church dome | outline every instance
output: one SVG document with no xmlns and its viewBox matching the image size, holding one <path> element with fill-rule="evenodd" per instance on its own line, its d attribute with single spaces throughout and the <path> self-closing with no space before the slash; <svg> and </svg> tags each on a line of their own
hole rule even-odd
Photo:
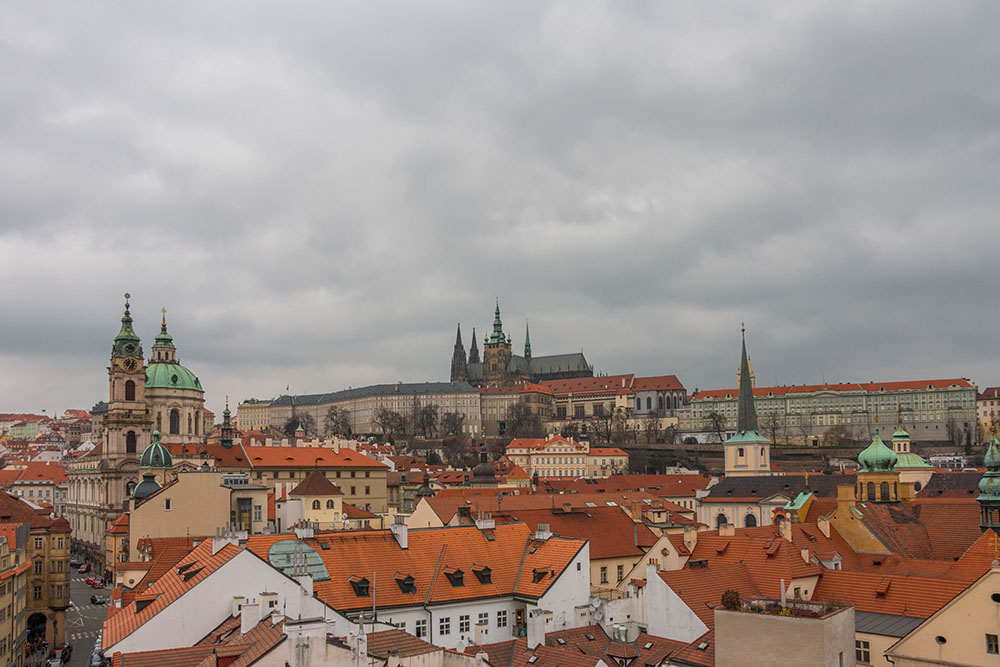
<svg viewBox="0 0 1000 667">
<path fill-rule="evenodd" d="M 473 468 L 472 473 L 473 473 L 471 483 L 474 485 L 496 485 L 496 472 L 493 466 L 488 462 L 485 447 L 480 454 L 481 458 L 480 463 Z"/>
<path fill-rule="evenodd" d="M 190 389 L 198 391 L 204 391 L 197 376 L 187 368 L 176 362 L 154 362 L 146 365 L 146 388 L 169 388 Z"/>
<path fill-rule="evenodd" d="M 907 431 L 901 426 L 893 433 L 892 441 L 909 441 L 910 437 Z"/>
<path fill-rule="evenodd" d="M 142 481 L 137 485 L 133 491 L 133 497 L 136 501 L 143 500 L 162 488 L 160 484 L 155 480 L 155 476 L 151 473 L 148 472 L 143 475 Z"/>
<path fill-rule="evenodd" d="M 160 443 L 160 435 L 159 431 L 153 431 L 151 444 L 145 448 L 140 459 L 140 468 L 147 468 L 152 467 L 159 468 L 168 468 L 172 466 L 172 456 L 167 448 Z"/>
<path fill-rule="evenodd" d="M 897 454 L 884 444 L 877 429 L 872 443 L 866 449 L 862 451 L 858 458 L 862 472 L 882 472 L 891 470 L 895 465 L 898 459 Z"/>
<path fill-rule="evenodd" d="M 1000 497 L 1000 442 L 994 434 L 990 440 L 987 452 L 984 458 L 984 465 L 988 469 L 981 479 L 978 486 L 980 493 L 978 500 L 994 500 Z"/>
</svg>

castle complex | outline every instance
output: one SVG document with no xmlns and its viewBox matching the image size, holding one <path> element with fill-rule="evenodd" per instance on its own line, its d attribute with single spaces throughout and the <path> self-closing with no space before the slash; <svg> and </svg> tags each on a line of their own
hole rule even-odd
<svg viewBox="0 0 1000 667">
<path fill-rule="evenodd" d="M 593 368 L 587 362 L 582 352 L 536 357 L 532 355 L 529 331 L 526 325 L 523 355 L 513 355 L 512 350 L 512 338 L 503 329 L 499 305 L 497 301 L 492 332 L 484 337 L 482 362 L 480 358 L 474 328 L 471 346 L 467 357 L 462 341 L 459 324 L 452 358 L 450 378 L 452 383 L 465 382 L 477 387 L 505 386 L 519 383 L 593 376 Z"/>
</svg>

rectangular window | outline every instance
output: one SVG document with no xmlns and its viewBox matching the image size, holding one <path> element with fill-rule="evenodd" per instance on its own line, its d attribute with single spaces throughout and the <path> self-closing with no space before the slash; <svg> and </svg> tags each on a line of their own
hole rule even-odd
<svg viewBox="0 0 1000 667">
<path fill-rule="evenodd" d="M 418 638 L 423 638 L 427 636 L 427 619 L 417 619 L 415 623 L 415 636 Z"/>
<path fill-rule="evenodd" d="M 167 511 L 171 510 L 171 498 L 166 498 L 165 501 L 164 509 Z"/>
<path fill-rule="evenodd" d="M 34 548 L 37 549 L 41 549 L 43 545 L 43 539 L 37 536 L 34 540 Z"/>
<path fill-rule="evenodd" d="M 365 486 L 365 495 L 370 495 L 371 491 L 371 487 L 369 486 Z"/>
<path fill-rule="evenodd" d="M 439 621 L 439 635 L 443 636 L 450 634 L 450 617 L 442 617 Z"/>
<path fill-rule="evenodd" d="M 254 521 L 262 521 L 262 505 L 254 505 Z"/>
<path fill-rule="evenodd" d="M 604 584 L 608 583 L 608 575 L 606 566 L 600 566 L 600 583 Z"/>
<path fill-rule="evenodd" d="M 33 587 L 33 599 L 37 601 L 37 600 L 41 600 L 42 596 L 42 588 L 39 584 Z"/>
<path fill-rule="evenodd" d="M 351 486 L 350 489 L 350 493 L 352 496 L 356 495 L 356 488 L 355 486 Z"/>
<path fill-rule="evenodd" d="M 497 627 L 502 628 L 507 627 L 508 618 L 506 610 L 501 610 L 497 612 Z"/>
<path fill-rule="evenodd" d="M 489 616 L 488 612 L 480 612 L 478 615 L 478 624 L 489 624 Z"/>
<path fill-rule="evenodd" d="M 61 538 L 57 538 L 57 548 L 62 549 L 64 545 L 64 538 L 60 537 Z"/>
<path fill-rule="evenodd" d="M 998 643 L 998 634 L 986 634 L 986 652 L 989 654 L 996 654 L 1000 653 L 1000 643 Z"/>
<path fill-rule="evenodd" d="M 871 653 L 870 646 L 870 642 L 865 640 L 856 640 L 855 644 L 856 646 L 856 661 L 859 663 L 870 664 Z"/>
<path fill-rule="evenodd" d="M 459 633 L 468 633 L 470 629 L 470 615 L 459 615 Z"/>
<path fill-rule="evenodd" d="M 40 559 L 34 563 L 34 570 L 35 574 L 42 574 L 43 563 Z"/>
</svg>

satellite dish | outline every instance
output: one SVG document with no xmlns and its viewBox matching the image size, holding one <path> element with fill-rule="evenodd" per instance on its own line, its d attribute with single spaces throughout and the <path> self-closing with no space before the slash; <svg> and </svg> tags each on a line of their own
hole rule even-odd
<svg viewBox="0 0 1000 667">
<path fill-rule="evenodd" d="M 346 522 L 348 518 L 348 514 L 346 512 L 341 514 L 342 521 Z"/>
</svg>

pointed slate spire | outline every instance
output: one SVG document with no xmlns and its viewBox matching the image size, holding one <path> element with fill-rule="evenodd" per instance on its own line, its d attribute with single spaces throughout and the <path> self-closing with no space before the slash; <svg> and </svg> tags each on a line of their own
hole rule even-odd
<svg viewBox="0 0 1000 667">
<path fill-rule="evenodd" d="M 745 338 L 745 326 L 741 329 L 742 337 L 742 350 L 738 408 L 737 433 L 752 432 L 758 432 L 758 424 L 749 367 Z"/>
<path fill-rule="evenodd" d="M 460 322 L 457 326 L 456 347 L 464 348 L 462 340 L 461 333 Z"/>
<path fill-rule="evenodd" d="M 461 336 L 460 323 L 458 327 L 451 365 L 451 370 L 450 379 L 452 383 L 459 382 L 464 382 L 468 380 L 468 375 L 466 355 Z"/>
<path fill-rule="evenodd" d="M 473 328 L 471 345 L 468 356 L 468 363 L 470 364 L 477 363 L 475 364 L 481 363 L 480 360 L 475 328 Z"/>
<path fill-rule="evenodd" d="M 525 345 L 524 346 L 524 356 L 526 360 L 530 361 L 532 357 L 531 350 L 530 338 L 530 334 L 528 324 L 526 321 Z"/>
<path fill-rule="evenodd" d="M 495 317 L 493 325 L 493 330 L 488 339 L 488 344 L 502 343 L 500 344 L 507 342 L 507 338 L 504 334 L 500 311 L 498 297 L 497 299 L 495 313 Z"/>
<path fill-rule="evenodd" d="M 220 444 L 227 449 L 233 447 L 233 427 L 231 421 L 231 413 L 229 407 L 228 396 L 227 394 L 223 416 L 223 423 L 220 430 L 221 430 Z"/>
</svg>

